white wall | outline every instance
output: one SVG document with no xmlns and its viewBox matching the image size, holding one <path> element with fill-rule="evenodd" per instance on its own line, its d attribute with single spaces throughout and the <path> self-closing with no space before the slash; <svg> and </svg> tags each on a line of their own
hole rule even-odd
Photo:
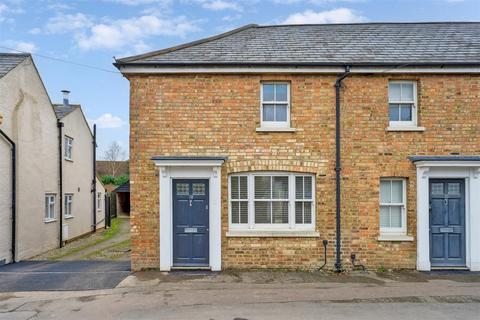
<svg viewBox="0 0 480 320">
<path fill-rule="evenodd" d="M 58 159 L 56 118 L 49 98 L 31 58 L 27 59 L 0 79 L 0 112 L 3 116 L 1 127 L 17 144 L 17 260 L 26 259 L 58 246 L 58 233 L 59 229 L 58 220 L 50 223 L 45 223 L 44 197 L 46 193 L 56 193 L 58 202 Z M 11 176 L 8 146 L 0 141 L 0 171 L 2 178 L 0 182 L 0 244 L 0 259 L 10 260 L 10 240 L 11 235 L 10 202 L 10 180 Z M 58 203 L 56 207 L 58 219 Z"/>
</svg>

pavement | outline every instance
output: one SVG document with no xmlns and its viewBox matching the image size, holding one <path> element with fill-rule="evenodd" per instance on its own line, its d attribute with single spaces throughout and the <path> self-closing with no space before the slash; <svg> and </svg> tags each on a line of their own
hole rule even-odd
<svg viewBox="0 0 480 320">
<path fill-rule="evenodd" d="M 350 319 L 436 319 L 480 319 L 480 273 L 437 272 L 427 273 L 408 271 L 403 272 L 335 274 L 312 272 L 246 271 L 228 270 L 220 273 L 204 272 L 143 272 L 133 273 L 122 281 L 116 288 L 90 291 L 42 292 L 24 292 L 0 293 L 0 319 L 209 319 L 249 320 L 258 319 Z"/>
<path fill-rule="evenodd" d="M 110 289 L 115 287 L 130 274 L 130 261 L 23 261 L 13 264 L 11 264 L 0 267 L 0 292 L 37 291 L 64 291 L 87 290 Z"/>
</svg>

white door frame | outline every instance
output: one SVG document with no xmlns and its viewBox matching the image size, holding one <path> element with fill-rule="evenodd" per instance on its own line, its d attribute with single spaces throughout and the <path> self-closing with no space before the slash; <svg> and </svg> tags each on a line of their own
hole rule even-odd
<svg viewBox="0 0 480 320">
<path fill-rule="evenodd" d="M 172 179 L 209 179 L 209 266 L 212 271 L 221 271 L 221 165 L 226 160 L 222 159 L 194 160 L 196 159 L 152 159 L 159 168 L 159 193 L 160 200 L 159 217 L 160 229 L 159 227 L 160 265 L 160 271 L 170 271 L 173 264 L 173 217 L 172 194 Z"/>
<path fill-rule="evenodd" d="M 480 229 L 480 163 L 473 161 L 420 161 L 415 163 L 417 170 L 417 269 L 423 271 L 431 271 L 430 254 L 429 195 L 429 180 L 435 178 L 443 178 L 447 179 L 452 178 L 465 179 L 465 218 L 466 262 L 467 268 L 472 271 L 480 271 L 480 232 L 477 231 Z"/>
</svg>

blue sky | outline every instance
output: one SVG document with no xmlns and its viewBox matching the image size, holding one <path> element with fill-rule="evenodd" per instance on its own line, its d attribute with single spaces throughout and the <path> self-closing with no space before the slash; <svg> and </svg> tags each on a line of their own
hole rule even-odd
<svg viewBox="0 0 480 320">
<path fill-rule="evenodd" d="M 0 0 L 0 51 L 7 52 L 7 48 L 34 53 L 34 59 L 53 102 L 61 102 L 61 89 L 71 90 L 71 103 L 81 103 L 88 119 L 98 124 L 99 159 L 103 156 L 104 151 L 113 140 L 118 142 L 128 152 L 128 106 L 129 92 L 128 81 L 122 77 L 112 65 L 113 57 L 121 57 L 160 49 L 226 31 L 247 24 L 316 23 L 434 21 L 480 21 L 480 0 L 273 0 L 73 0 L 69 1 L 47 0 Z M 77 64 L 89 65 L 96 68 L 81 67 Z"/>
</svg>

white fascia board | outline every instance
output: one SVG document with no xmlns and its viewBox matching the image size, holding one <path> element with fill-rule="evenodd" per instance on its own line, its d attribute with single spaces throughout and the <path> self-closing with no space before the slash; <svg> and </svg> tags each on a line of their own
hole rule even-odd
<svg viewBox="0 0 480 320">
<path fill-rule="evenodd" d="M 480 167 L 480 161 L 417 161 L 419 162 L 415 162 L 416 167 L 420 168 L 421 167 Z"/>
<path fill-rule="evenodd" d="M 153 160 L 156 166 L 166 166 L 164 167 L 171 166 L 187 166 L 196 167 L 203 166 L 207 167 L 220 166 L 223 164 L 224 160 L 195 160 L 191 159 L 193 160 Z"/>
<path fill-rule="evenodd" d="M 140 66 L 120 66 L 119 69 L 121 73 L 126 75 L 131 74 L 190 74 L 194 73 L 215 74 L 247 74 L 270 73 L 316 74 L 341 73 L 346 69 L 342 67 L 279 67 L 174 67 Z M 407 73 L 412 74 L 418 73 L 433 74 L 463 74 L 480 73 L 480 67 L 404 67 L 400 68 L 390 67 L 351 67 L 350 72 L 354 74 L 376 73 L 399 74 L 403 74 Z"/>
</svg>

